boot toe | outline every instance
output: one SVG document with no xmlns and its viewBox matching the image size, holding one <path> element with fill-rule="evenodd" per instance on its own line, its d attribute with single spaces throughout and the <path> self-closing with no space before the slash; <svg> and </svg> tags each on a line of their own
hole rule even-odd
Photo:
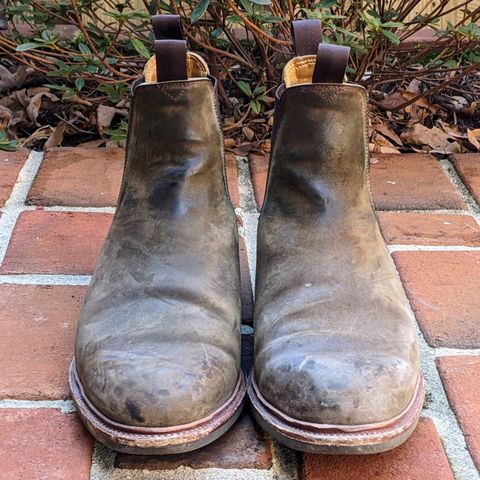
<svg viewBox="0 0 480 480">
<path fill-rule="evenodd" d="M 232 394 L 238 380 L 239 372 L 233 361 L 226 352 L 211 345 L 194 346 L 190 345 L 179 346 L 169 352 L 160 348 L 150 354 L 144 351 L 116 352 L 102 350 L 96 354 L 84 359 L 76 358 L 77 373 L 85 394 L 88 399 L 101 414 L 113 421 L 129 426 L 154 427 L 167 427 L 187 424 L 203 419 L 224 405 Z M 201 362 L 202 357 L 208 362 Z"/>
<path fill-rule="evenodd" d="M 328 355 L 312 352 L 306 355 L 301 353 L 291 353 L 284 351 L 266 356 L 264 362 L 260 354 L 256 361 L 255 378 L 261 394 L 270 404 L 283 413 L 298 420 L 319 424 L 342 425 L 362 425 L 387 421 L 403 413 L 413 398 L 418 379 L 418 371 L 414 363 L 397 356 L 372 352 Z"/>
</svg>

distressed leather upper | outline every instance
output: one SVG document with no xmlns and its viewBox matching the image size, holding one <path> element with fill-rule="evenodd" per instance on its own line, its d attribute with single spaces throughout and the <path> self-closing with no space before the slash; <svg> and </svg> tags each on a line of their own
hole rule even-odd
<svg viewBox="0 0 480 480">
<path fill-rule="evenodd" d="M 283 94 L 275 114 L 275 128 L 266 198 L 259 220 L 255 320 L 255 379 L 263 397 L 284 414 L 303 421 L 326 424 L 357 425 L 386 421 L 402 413 L 413 398 L 419 375 L 419 361 L 416 335 L 406 297 L 378 227 L 369 193 L 366 144 L 366 94 L 362 87 L 344 84 L 306 84 L 289 87 Z"/>
<path fill-rule="evenodd" d="M 238 249 L 235 215 L 225 187 L 221 132 L 217 115 L 216 99 L 211 81 L 206 79 L 137 85 L 132 101 L 125 174 L 116 214 L 98 262 L 81 314 L 75 349 L 77 371 L 87 397 L 101 413 L 113 420 L 127 425 L 147 427 L 165 427 L 185 424 L 205 417 L 223 405 L 232 394 L 240 374 L 240 307 Z"/>
</svg>

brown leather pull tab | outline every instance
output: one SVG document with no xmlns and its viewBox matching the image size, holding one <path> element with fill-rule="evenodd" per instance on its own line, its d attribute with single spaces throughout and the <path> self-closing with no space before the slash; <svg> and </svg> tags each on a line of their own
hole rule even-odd
<svg viewBox="0 0 480 480">
<path fill-rule="evenodd" d="M 322 41 L 322 29 L 320 20 L 316 19 L 304 19 L 302 20 L 298 20 L 292 21 L 291 27 L 292 33 L 294 51 L 297 56 L 310 55 L 315 55 L 317 52 L 318 46 Z"/>
<path fill-rule="evenodd" d="M 187 80 L 187 52 L 186 41 L 184 40 L 168 39 L 170 40 L 155 40 L 155 52 L 156 62 L 157 82 L 180 80 Z"/>
<path fill-rule="evenodd" d="M 170 39 L 183 40 L 184 38 L 181 20 L 179 15 L 160 14 L 152 16 L 152 23 L 155 36 L 156 40 L 166 40 Z"/>
<path fill-rule="evenodd" d="M 313 83 L 343 83 L 350 54 L 350 49 L 349 47 L 330 44 L 318 44 L 317 57 L 312 80 Z"/>
<path fill-rule="evenodd" d="M 155 37 L 155 49 L 157 82 L 167 81 L 182 80 L 187 79 L 187 49 L 186 42 L 183 35 L 181 20 L 178 15 L 166 15 L 165 14 L 152 16 L 152 21 Z"/>
</svg>

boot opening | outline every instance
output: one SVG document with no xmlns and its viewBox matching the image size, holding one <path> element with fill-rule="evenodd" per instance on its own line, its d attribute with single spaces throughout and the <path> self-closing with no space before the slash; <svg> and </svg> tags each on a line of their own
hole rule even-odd
<svg viewBox="0 0 480 480">
<path fill-rule="evenodd" d="M 187 72 L 188 78 L 203 78 L 209 76 L 209 69 L 206 63 L 203 58 L 199 55 L 195 53 L 191 52 L 187 52 Z M 152 56 L 146 64 L 144 68 L 144 73 L 145 83 L 153 83 L 157 82 L 156 61 L 155 56 Z"/>
<path fill-rule="evenodd" d="M 316 55 L 305 55 L 303 56 L 298 56 L 293 58 L 285 65 L 283 73 L 283 80 L 286 88 L 296 85 L 303 84 L 312 84 L 313 74 L 317 58 Z"/>
</svg>

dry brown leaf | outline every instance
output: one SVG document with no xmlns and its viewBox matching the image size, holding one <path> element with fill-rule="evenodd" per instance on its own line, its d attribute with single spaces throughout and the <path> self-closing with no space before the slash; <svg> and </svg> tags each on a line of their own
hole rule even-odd
<svg viewBox="0 0 480 480">
<path fill-rule="evenodd" d="M 251 141 L 254 137 L 255 136 L 255 132 L 251 129 L 248 127 L 246 126 L 242 128 L 242 132 L 247 139 L 247 140 Z"/>
<path fill-rule="evenodd" d="M 479 106 L 477 103 L 478 102 L 473 101 L 469 106 L 461 109 L 461 113 L 467 116 L 474 116 Z"/>
<path fill-rule="evenodd" d="M 233 148 L 236 144 L 236 143 L 235 139 L 231 138 L 226 138 L 228 139 L 224 139 L 224 147 L 227 148 Z"/>
<path fill-rule="evenodd" d="M 43 97 L 46 97 L 55 102 L 59 101 L 59 98 L 55 95 L 51 93 L 45 92 L 41 92 L 34 95 L 29 101 L 27 108 L 27 113 L 28 117 L 35 125 L 40 126 L 37 122 L 37 118 L 39 114 L 42 104 Z"/>
<path fill-rule="evenodd" d="M 429 150 L 440 153 L 454 153 L 461 148 L 458 142 L 449 142 L 452 137 L 437 127 L 428 128 L 421 124 L 417 123 L 404 132 L 400 136 L 405 143 L 410 143 L 416 145 L 429 147 Z"/>
<path fill-rule="evenodd" d="M 116 108 L 103 105 L 99 105 L 97 109 L 97 124 L 99 132 L 102 134 L 104 130 L 110 126 L 114 117 L 116 113 Z"/>
<path fill-rule="evenodd" d="M 467 137 L 470 143 L 479 151 L 480 151 L 480 128 L 472 130 L 471 130 L 467 128 Z"/>
<path fill-rule="evenodd" d="M 375 140 L 373 144 L 369 144 L 370 152 L 375 153 L 400 153 L 398 149 L 390 142 L 383 136 L 377 133 L 375 136 Z"/>
<path fill-rule="evenodd" d="M 57 125 L 48 139 L 45 143 L 43 147 L 45 151 L 51 148 L 55 147 L 60 146 L 63 140 L 64 134 L 67 126 L 65 122 L 61 121 Z"/>
<path fill-rule="evenodd" d="M 401 140 L 397 134 L 385 124 L 381 123 L 382 124 L 378 124 L 374 125 L 374 129 L 379 133 L 390 140 L 397 144 L 399 146 L 403 146 L 403 144 Z"/>
</svg>

